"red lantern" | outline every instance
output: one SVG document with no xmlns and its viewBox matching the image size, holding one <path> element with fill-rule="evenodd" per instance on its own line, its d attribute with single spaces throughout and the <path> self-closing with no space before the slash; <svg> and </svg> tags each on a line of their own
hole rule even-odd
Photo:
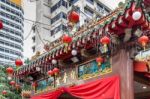
<svg viewBox="0 0 150 99">
<path fill-rule="evenodd" d="M 68 17 L 69 21 L 74 24 L 75 23 L 79 22 L 79 14 L 77 12 L 73 11 L 71 12 L 70 13 Z"/>
<path fill-rule="evenodd" d="M 56 76 L 59 72 L 59 69 L 58 68 L 54 68 L 53 71 Z"/>
<path fill-rule="evenodd" d="M 6 95 L 7 93 L 6 89 L 5 91 L 4 89 L 2 92 L 3 95 Z"/>
<path fill-rule="evenodd" d="M 99 67 L 103 61 L 103 58 L 102 57 L 98 57 L 97 56 L 96 61 L 98 64 Z"/>
<path fill-rule="evenodd" d="M 51 70 L 49 70 L 48 73 L 49 76 L 53 76 L 54 74 L 55 73 Z"/>
<path fill-rule="evenodd" d="M 101 42 L 104 46 L 104 50 L 106 53 L 107 47 L 107 46 L 110 42 L 110 38 L 106 36 L 102 37 L 100 40 L 100 44 Z"/>
<path fill-rule="evenodd" d="M 8 67 L 6 70 L 7 73 L 9 74 L 13 74 L 14 71 L 12 67 Z"/>
<path fill-rule="evenodd" d="M 15 84 L 15 81 L 11 81 L 10 84 L 12 86 L 16 85 Z"/>
<path fill-rule="evenodd" d="M 22 65 L 23 65 L 23 63 L 21 59 L 16 59 L 15 62 L 16 66 L 18 67 Z"/>
<path fill-rule="evenodd" d="M 66 53 L 67 51 L 68 44 L 72 42 L 72 37 L 68 36 L 69 35 L 64 35 L 62 39 L 64 44 L 65 44 L 65 49 Z"/>
<path fill-rule="evenodd" d="M 141 36 L 138 40 L 138 41 L 143 47 L 145 51 L 146 44 L 147 44 L 149 40 L 148 36 L 142 35 L 144 36 Z"/>
<path fill-rule="evenodd" d="M 63 38 L 63 43 L 67 43 L 67 44 L 72 42 L 72 37 L 71 37 L 68 35 L 64 35 Z"/>
<path fill-rule="evenodd" d="M 3 24 L 1 20 L 0 22 L 0 29 L 4 28 L 3 27 Z"/>
</svg>

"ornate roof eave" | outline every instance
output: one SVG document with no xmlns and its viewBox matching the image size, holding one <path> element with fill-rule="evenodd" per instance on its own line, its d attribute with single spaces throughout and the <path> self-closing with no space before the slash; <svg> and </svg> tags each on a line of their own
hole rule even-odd
<svg viewBox="0 0 150 99">
<path fill-rule="evenodd" d="M 78 40 L 87 39 L 89 35 L 85 35 L 85 33 L 89 33 L 88 31 L 92 28 L 96 27 L 97 26 L 99 27 L 98 31 L 101 28 L 105 29 L 107 27 L 109 32 L 109 30 L 114 31 L 118 31 L 116 30 L 112 30 L 114 29 L 118 29 L 113 27 L 114 26 L 118 26 L 113 22 L 116 21 L 118 25 L 119 24 L 123 24 L 118 22 L 120 22 L 119 19 L 120 16 L 124 16 L 122 18 L 122 20 L 129 17 L 126 17 L 126 13 L 127 15 L 128 11 L 132 11 L 132 10 L 134 11 L 136 9 L 137 5 L 136 5 L 138 1 L 134 2 L 136 0 L 130 0 L 130 2 L 128 2 L 124 8 L 122 6 L 121 8 L 117 8 L 117 9 L 106 16 L 95 22 L 93 22 L 93 24 L 87 29 L 80 29 L 82 30 L 75 32 L 77 33 L 74 33 L 73 37 L 74 41 L 70 44 L 68 45 L 71 46 L 72 49 L 74 45 L 77 46 L 77 44 Z M 57 53 L 59 53 L 60 54 L 63 49 L 64 51 L 64 46 L 62 42 L 61 43 L 61 38 L 57 41 L 59 41 L 54 47 L 50 49 L 50 51 L 45 53 L 40 56 L 35 60 L 28 65 L 27 66 L 30 67 L 29 69 L 33 67 L 33 66 L 35 67 L 37 65 L 43 63 L 40 61 L 49 61 L 49 62 L 53 59 L 55 59 Z M 143 15 L 144 15 L 144 19 L 148 21 L 149 27 L 146 27 L 146 29 L 150 29 L 150 24 L 146 16 L 148 16 L 143 12 L 145 11 L 142 11 Z M 25 69 L 27 67 L 25 66 L 23 66 L 21 70 Z M 19 72 L 18 70 L 17 75 L 20 74 L 20 70 Z M 137 7 L 140 8 L 142 10 L 144 10 L 140 7 L 142 6 Z M 98 33 L 98 35 L 102 35 L 100 34 Z M 83 39 L 78 39 L 81 38 Z"/>
</svg>

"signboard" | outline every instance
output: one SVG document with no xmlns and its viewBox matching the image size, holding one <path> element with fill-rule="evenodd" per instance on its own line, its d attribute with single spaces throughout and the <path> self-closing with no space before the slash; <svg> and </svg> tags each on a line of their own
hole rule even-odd
<svg viewBox="0 0 150 99">
<path fill-rule="evenodd" d="M 87 63 L 83 64 L 78 67 L 78 78 L 81 79 L 85 79 L 92 78 L 94 76 L 102 75 L 112 72 L 112 68 L 110 63 L 110 59 L 107 59 L 109 60 L 101 64 L 101 66 L 98 66 L 97 62 L 94 60 Z"/>
</svg>

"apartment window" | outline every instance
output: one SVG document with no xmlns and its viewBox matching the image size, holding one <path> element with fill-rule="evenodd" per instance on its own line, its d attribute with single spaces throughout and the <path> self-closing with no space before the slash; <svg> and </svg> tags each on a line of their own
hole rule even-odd
<svg viewBox="0 0 150 99">
<path fill-rule="evenodd" d="M 35 42 L 35 36 L 32 37 L 33 42 Z"/>
<path fill-rule="evenodd" d="M 103 9 L 103 5 L 99 3 L 97 3 L 97 8 L 101 10 Z"/>
<path fill-rule="evenodd" d="M 79 0 L 69 0 L 70 3 L 73 4 L 77 2 Z"/>
<path fill-rule="evenodd" d="M 85 6 L 84 11 L 85 13 L 91 16 L 93 16 L 93 11 L 92 11 L 86 7 Z"/>
<path fill-rule="evenodd" d="M 91 4 L 94 4 L 94 1 L 92 0 L 85 0 Z"/>
<path fill-rule="evenodd" d="M 62 25 L 60 25 L 51 31 L 51 36 L 52 36 L 58 32 L 62 30 L 66 30 L 67 27 L 66 26 L 61 24 Z"/>
<path fill-rule="evenodd" d="M 32 47 L 33 52 L 35 52 L 35 46 Z"/>
<path fill-rule="evenodd" d="M 62 18 L 67 19 L 67 15 L 64 13 L 62 12 L 58 14 L 53 18 L 51 20 L 51 24 L 55 23 L 56 21 Z"/>
<path fill-rule="evenodd" d="M 67 8 L 67 2 L 63 0 L 60 0 L 59 2 L 54 5 L 51 9 L 51 13 L 52 13 L 61 6 L 63 6 Z"/>
</svg>

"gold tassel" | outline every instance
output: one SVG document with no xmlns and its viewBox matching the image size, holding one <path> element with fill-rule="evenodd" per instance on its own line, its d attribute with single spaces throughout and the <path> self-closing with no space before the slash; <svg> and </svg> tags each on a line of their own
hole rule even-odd
<svg viewBox="0 0 150 99">
<path fill-rule="evenodd" d="M 107 52 L 107 44 L 104 44 L 104 52 Z"/>
</svg>

